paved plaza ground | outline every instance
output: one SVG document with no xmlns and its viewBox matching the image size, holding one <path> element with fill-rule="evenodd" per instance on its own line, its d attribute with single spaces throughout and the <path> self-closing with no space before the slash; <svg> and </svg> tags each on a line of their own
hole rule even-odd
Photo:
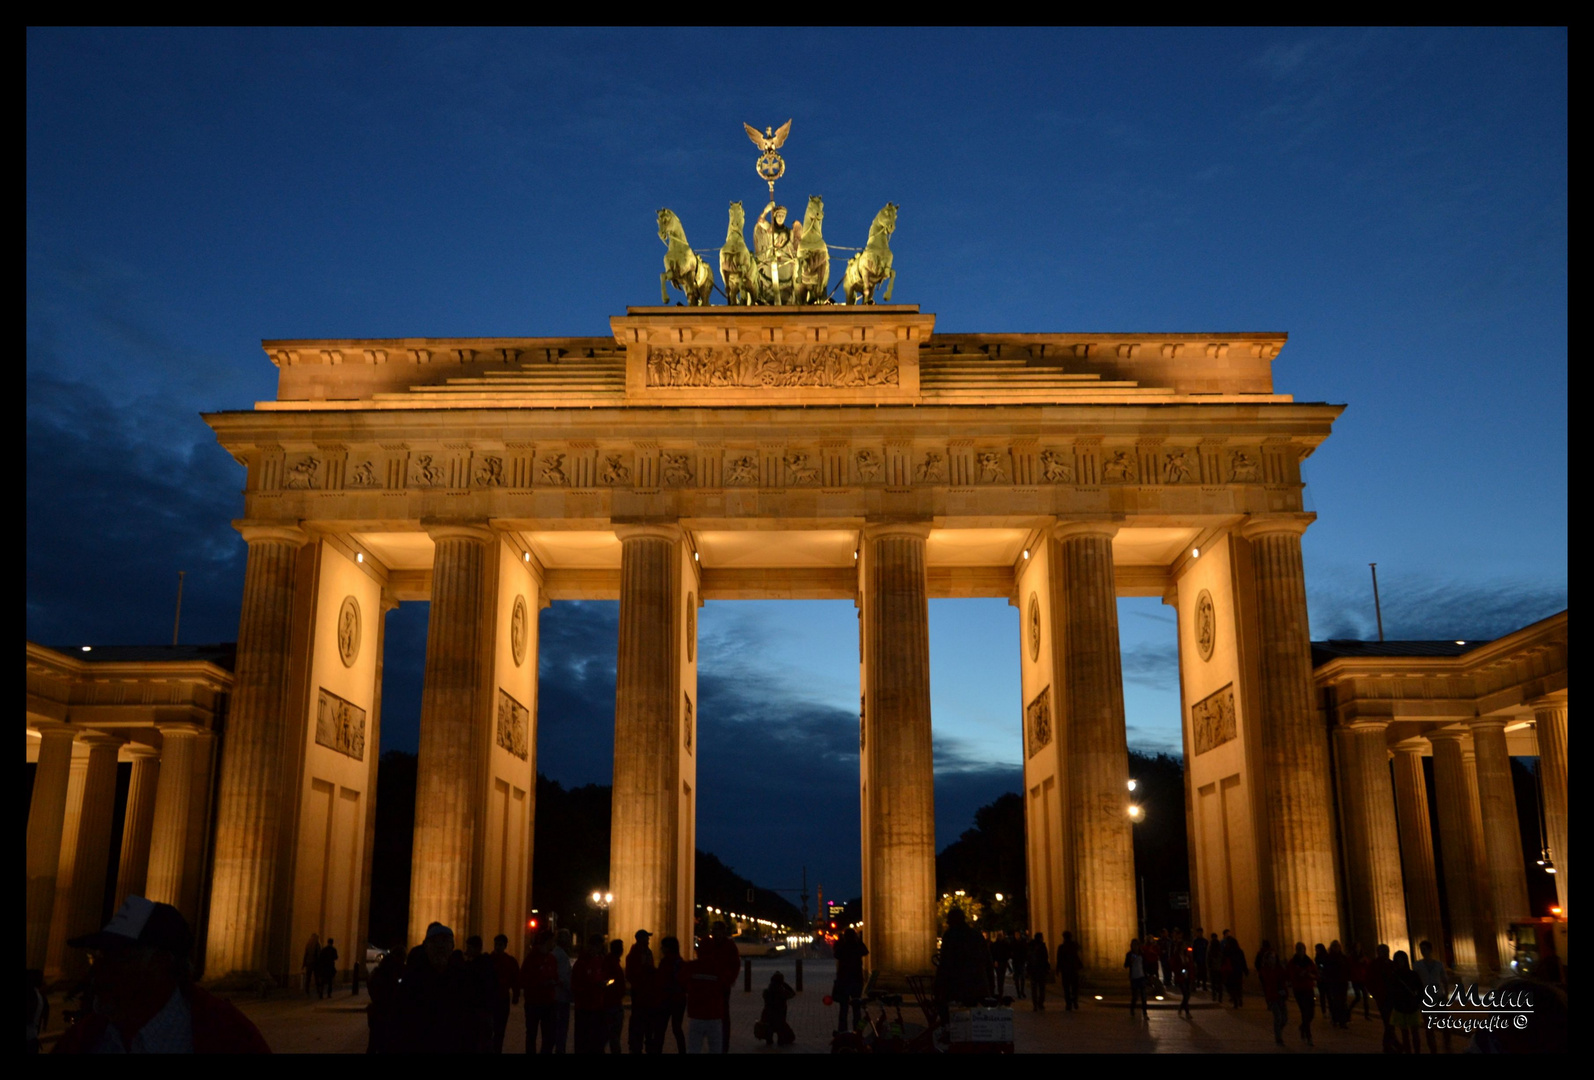
<svg viewBox="0 0 1594 1080">
<path fill-rule="evenodd" d="M 1304 1046 L 1294 1028 L 1298 1019 L 1293 1004 L 1284 1048 L 1273 1043 L 1271 1017 L 1258 996 L 1248 998 L 1240 1010 L 1196 1000 L 1194 1018 L 1177 1017 L 1173 998 L 1152 1009 L 1149 1020 L 1129 1019 L 1125 995 L 1095 1003 L 1089 993 L 1080 1012 L 1066 1013 L 1053 985 L 1046 1012 L 1035 1013 L 1027 1001 L 1015 1002 L 1015 1045 L 1018 1053 L 1104 1052 L 1377 1053 L 1380 1049 L 1380 1024 L 1357 1015 L 1349 1031 L 1336 1031 L 1320 1019 L 1314 1025 L 1315 1049 Z M 366 1047 L 365 996 L 353 998 L 344 986 L 332 1000 L 317 1002 L 302 995 L 284 994 L 264 1000 L 236 999 L 277 1052 L 324 1053 L 359 1053 Z M 732 1051 L 743 1053 L 827 1053 L 837 1011 L 822 1004 L 830 985 L 829 962 L 815 961 L 807 964 L 805 991 L 790 1002 L 789 1019 L 799 1038 L 790 1048 L 766 1047 L 751 1036 L 761 1007 L 760 990 L 774 970 L 783 970 L 789 983 L 796 979 L 792 962 L 754 961 L 754 992 L 744 992 L 740 980 L 732 994 Z M 504 1051 L 519 1053 L 525 1048 L 522 1013 L 518 1006 L 512 1015 Z M 909 996 L 902 1012 L 907 1021 L 922 1019 Z M 1465 1041 L 1457 1040 L 1455 1050 L 1462 1050 Z"/>
</svg>

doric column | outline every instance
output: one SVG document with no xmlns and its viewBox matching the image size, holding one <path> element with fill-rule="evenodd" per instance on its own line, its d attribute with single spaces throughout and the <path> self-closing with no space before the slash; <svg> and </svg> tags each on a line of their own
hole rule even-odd
<svg viewBox="0 0 1594 1080">
<path fill-rule="evenodd" d="M 199 729 L 192 724 L 161 725 L 162 743 L 159 772 L 152 815 L 148 864 L 144 895 L 151 900 L 172 905 L 192 921 L 196 913 L 185 905 L 185 877 L 191 872 L 186 855 L 189 847 L 190 822 L 194 816 L 196 759 Z"/>
<path fill-rule="evenodd" d="M 244 524 L 237 527 L 249 545 L 230 714 L 222 751 L 206 952 L 208 970 L 216 976 L 265 974 L 268 965 L 269 917 L 273 890 L 278 876 L 279 835 L 284 801 L 295 798 L 298 786 L 284 775 L 283 762 L 296 573 L 300 550 L 308 538 L 298 528 Z"/>
<path fill-rule="evenodd" d="M 1354 936 L 1412 953 L 1407 927 L 1404 889 L 1400 861 L 1400 842 L 1385 734 L 1387 722 L 1360 721 L 1337 728 L 1344 850 L 1346 857 L 1348 898 Z"/>
<path fill-rule="evenodd" d="M 1482 821 L 1482 832 L 1498 953 L 1502 960 L 1511 955 L 1511 922 L 1531 916 L 1510 759 L 1505 737 L 1505 720 L 1501 718 L 1480 718 L 1471 722 L 1476 763 L 1478 792 Z"/>
<path fill-rule="evenodd" d="M 1071 835 L 1075 931 L 1087 969 L 1102 974 L 1118 974 L 1128 942 L 1137 935 L 1135 871 L 1129 806 L 1126 734 L 1112 541 L 1117 526 L 1104 523 L 1067 523 L 1052 530 L 1050 556 L 1056 680 L 1061 690 L 1057 720 L 1063 761 L 1068 769 L 1066 828 Z"/>
<path fill-rule="evenodd" d="M 1442 959 L 1444 952 L 1444 935 L 1423 762 L 1424 739 L 1414 737 L 1396 745 L 1393 758 L 1394 784 L 1408 924 L 1415 945 L 1427 939 Z"/>
<path fill-rule="evenodd" d="M 1468 839 L 1470 845 L 1473 874 L 1471 879 L 1474 920 L 1474 935 L 1481 963 L 1486 963 L 1491 970 L 1503 970 L 1508 959 L 1498 951 L 1493 893 L 1485 843 L 1474 746 L 1470 737 L 1463 744 L 1463 762 L 1466 781 L 1463 792 L 1466 799 L 1469 820 Z"/>
<path fill-rule="evenodd" d="M 1464 761 L 1465 743 L 1471 741 L 1465 733 L 1456 728 L 1431 732 L 1429 738 L 1433 752 L 1440 849 L 1443 858 L 1446 893 L 1454 966 L 1462 971 L 1486 970 L 1493 967 L 1492 934 L 1480 942 L 1477 932 L 1478 923 L 1491 921 L 1478 911 L 1474 883 L 1481 870 L 1474 864 L 1474 849 L 1468 793 L 1469 781 Z"/>
<path fill-rule="evenodd" d="M 862 539 L 865 672 L 865 712 L 869 753 L 869 835 L 865 855 L 870 867 L 866 915 L 873 969 L 894 976 L 930 972 L 936 934 L 933 752 L 931 730 L 926 542 L 930 529 L 925 523 L 871 525 L 865 528 Z"/>
<path fill-rule="evenodd" d="M 88 756 L 84 753 L 74 753 L 70 763 L 65 812 L 58 863 L 54 901 L 51 916 L 45 970 L 52 979 L 60 976 L 63 968 L 72 883 L 78 848 L 78 835 L 83 805 Z"/>
<path fill-rule="evenodd" d="M 76 850 L 65 911 L 64 938 L 68 939 L 97 930 L 103 925 L 103 909 L 115 807 L 117 756 L 122 740 L 106 735 L 87 735 L 79 738 L 89 749 L 83 784 L 83 795 L 76 836 Z M 78 980 L 87 974 L 88 965 L 86 951 L 67 947 L 62 955 L 61 971 L 68 980 Z"/>
<path fill-rule="evenodd" d="M 1567 840 L 1568 794 L 1567 728 L 1568 706 L 1566 701 L 1534 702 L 1536 731 L 1539 754 L 1539 771 L 1543 794 L 1546 840 L 1557 872 L 1555 876 L 1559 904 L 1563 917 L 1569 917 L 1569 890 Z"/>
<path fill-rule="evenodd" d="M 479 930 L 472 917 L 480 905 L 479 852 L 486 841 L 482 813 L 490 708 L 491 653 L 488 639 L 492 584 L 495 580 L 495 535 L 483 526 L 439 525 L 428 529 L 435 547 L 420 728 L 410 910 L 410 942 L 420 943 L 429 922 L 440 921 L 452 928 L 458 941 Z"/>
<path fill-rule="evenodd" d="M 1241 531 L 1250 544 L 1255 587 L 1258 701 L 1263 791 L 1278 941 L 1326 942 L 1340 935 L 1326 733 L 1318 723 L 1313 706 L 1308 618 L 1300 539 L 1312 516 L 1306 514 L 1252 520 Z"/>
<path fill-rule="evenodd" d="M 29 812 L 26 854 L 26 961 L 28 969 L 43 969 L 46 963 L 66 813 L 68 786 L 75 733 L 64 725 L 40 725 L 41 742 Z"/>
<path fill-rule="evenodd" d="M 678 753 L 675 742 L 681 701 L 680 624 L 684 599 L 680 565 L 684 531 L 673 525 L 625 526 L 615 530 L 622 543 L 617 669 L 609 890 L 615 896 L 608 917 L 612 936 L 628 938 L 637 929 L 669 934 L 678 924 Z"/>
<path fill-rule="evenodd" d="M 128 895 L 145 895 L 159 763 L 158 753 L 154 748 L 132 743 L 129 748 L 133 760 L 126 805 L 115 895 L 115 906 L 119 907 Z"/>
</svg>

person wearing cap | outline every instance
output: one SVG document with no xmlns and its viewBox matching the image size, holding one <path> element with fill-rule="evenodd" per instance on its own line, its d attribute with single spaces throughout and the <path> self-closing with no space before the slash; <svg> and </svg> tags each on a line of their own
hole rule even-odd
<svg viewBox="0 0 1594 1080">
<path fill-rule="evenodd" d="M 189 960 L 193 937 L 183 916 L 173 907 L 130 894 L 103 930 L 68 941 L 68 946 L 93 950 L 91 980 L 99 1006 L 66 1031 L 55 1046 L 54 1053 L 270 1053 L 269 1047 L 254 1024 L 231 1003 L 194 985 Z"/>
<path fill-rule="evenodd" d="M 625 958 L 625 975 L 630 988 L 631 1002 L 631 1016 L 628 1029 L 628 1053 L 662 1053 L 663 1034 L 662 1025 L 658 1024 L 661 996 L 657 980 L 657 971 L 650 947 L 651 933 L 646 930 L 637 930 L 634 936 L 634 944 Z"/>
</svg>

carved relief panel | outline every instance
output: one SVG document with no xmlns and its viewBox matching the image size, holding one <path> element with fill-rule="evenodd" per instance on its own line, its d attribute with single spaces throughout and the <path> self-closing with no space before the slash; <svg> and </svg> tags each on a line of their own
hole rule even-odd
<svg viewBox="0 0 1594 1080">
<path fill-rule="evenodd" d="M 1052 741 L 1052 720 L 1049 695 L 1050 687 L 1046 686 L 1026 707 L 1025 726 L 1028 737 L 1028 757 L 1032 757 Z"/>
<path fill-rule="evenodd" d="M 365 745 L 366 711 L 324 688 L 319 689 L 315 737 L 316 743 L 359 761 L 363 761 Z"/>
<path fill-rule="evenodd" d="M 529 758 L 529 710 L 500 687 L 499 693 L 495 739 L 496 745 L 523 761 Z"/>
<path fill-rule="evenodd" d="M 1196 756 L 1205 753 L 1237 737 L 1235 698 L 1232 682 L 1192 706 L 1192 737 Z"/>
</svg>

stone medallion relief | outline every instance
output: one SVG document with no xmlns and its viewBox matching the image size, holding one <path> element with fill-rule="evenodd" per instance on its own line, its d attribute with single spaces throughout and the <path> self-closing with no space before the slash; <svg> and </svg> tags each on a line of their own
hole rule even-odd
<svg viewBox="0 0 1594 1080">
<path fill-rule="evenodd" d="M 1050 686 L 1046 686 L 1026 708 L 1026 728 L 1029 736 L 1028 756 L 1032 757 L 1051 742 L 1052 736 L 1052 721 L 1049 696 Z"/>
<path fill-rule="evenodd" d="M 1197 596 L 1195 615 L 1195 632 L 1198 652 L 1202 661 L 1210 661 L 1215 647 L 1216 627 L 1215 608 L 1210 592 L 1204 589 Z"/>
<path fill-rule="evenodd" d="M 1041 641 L 1041 611 L 1037 594 L 1032 592 L 1029 600 L 1027 618 L 1027 629 L 1030 657 L 1032 661 L 1038 660 Z"/>
<path fill-rule="evenodd" d="M 695 594 L 689 592 L 686 604 L 686 653 L 688 662 L 695 662 L 696 640 L 697 635 L 696 616 L 696 601 Z"/>
<path fill-rule="evenodd" d="M 510 639 L 513 661 L 517 667 L 523 666 L 526 654 L 529 626 L 527 606 L 524 597 L 517 595 L 513 606 L 510 624 Z"/>
<path fill-rule="evenodd" d="M 361 623 L 359 606 L 354 596 L 350 595 L 342 601 L 337 620 L 337 643 L 340 659 L 345 667 L 352 667 L 358 657 L 361 638 Z"/>
</svg>

